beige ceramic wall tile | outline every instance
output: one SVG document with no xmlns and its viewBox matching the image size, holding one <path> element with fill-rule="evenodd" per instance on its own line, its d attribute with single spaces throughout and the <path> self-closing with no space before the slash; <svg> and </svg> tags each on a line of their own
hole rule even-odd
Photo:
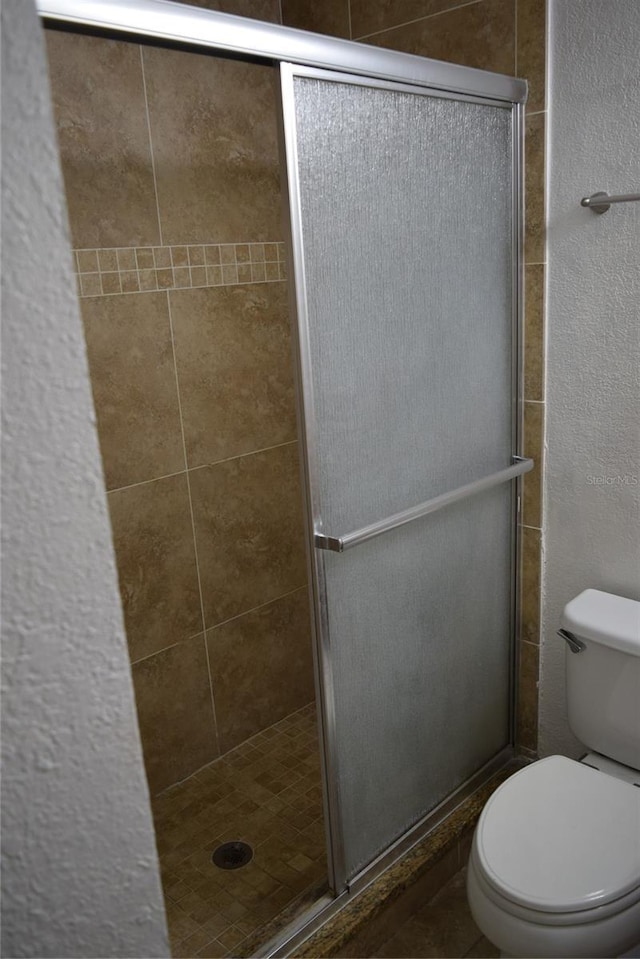
<svg viewBox="0 0 640 959">
<path fill-rule="evenodd" d="M 194 635 L 202 629 L 202 622 L 186 473 L 110 493 L 108 497 L 130 656 L 133 661 Z"/>
<path fill-rule="evenodd" d="M 204 637 L 200 635 L 186 642 L 165 650 L 134 665 L 132 669 L 139 723 L 147 775 L 151 793 L 155 793 L 185 778 L 218 756 L 204 641 Z"/>
<path fill-rule="evenodd" d="M 221 749 L 224 753 L 249 737 L 314 699 L 310 620 L 307 591 L 305 587 L 297 591 L 207 632 L 207 639 Z"/>
<path fill-rule="evenodd" d="M 482 2 L 466 5 L 406 26 L 386 31 L 370 38 L 366 42 L 410 53 L 512 75 L 514 71 L 514 47 L 515 31 L 514 0 L 482 0 Z"/>
<path fill-rule="evenodd" d="M 282 21 L 285 25 L 313 32 L 350 39 L 349 14 L 349 0 L 323 0 L 322 4 L 314 0 L 282 0 Z"/>
<path fill-rule="evenodd" d="M 269 22 L 280 23 L 280 10 L 278 0 L 177 0 L 191 6 L 195 6 L 217 11 Z"/>
<path fill-rule="evenodd" d="M 192 471 L 190 477 L 206 626 L 210 627 L 284 594 L 306 582 L 306 569 L 299 470 L 296 443 L 271 450 L 242 457 Z"/>
<path fill-rule="evenodd" d="M 529 95 L 526 108 L 528 112 L 545 110 L 545 72 L 546 50 L 546 0 L 516 0 L 517 6 L 517 75 L 527 79 L 529 83 Z"/>
<path fill-rule="evenodd" d="M 526 183 L 525 206 L 525 263 L 540 263 L 545 261 L 545 225 L 544 216 L 545 164 L 544 154 L 545 148 L 545 113 L 527 117 L 525 127 L 526 134 L 525 147 L 525 179 Z"/>
<path fill-rule="evenodd" d="M 541 530 L 524 527 L 522 533 L 521 622 L 521 639 L 527 643 L 538 644 L 540 640 L 540 575 L 541 553 Z"/>
<path fill-rule="evenodd" d="M 544 265 L 525 266 L 525 347 L 524 370 L 524 399 L 540 401 L 544 399 Z"/>
<path fill-rule="evenodd" d="M 295 406 L 289 320 L 287 308 L 287 291 L 284 283 L 267 283 L 229 288 L 214 288 L 170 293 L 187 456 L 190 468 L 291 441 L 296 437 Z"/>
<path fill-rule="evenodd" d="M 46 31 L 54 107 L 74 248 L 121 247 L 159 243 L 159 235 L 139 47 L 133 44 L 57 31 Z"/>
<path fill-rule="evenodd" d="M 534 469 L 525 475 L 523 482 L 523 503 L 522 522 L 528 526 L 540 528 L 542 524 L 542 485 L 541 480 L 544 466 L 543 457 L 544 404 L 539 403 L 524 402 L 524 454 L 535 461 Z"/>
<path fill-rule="evenodd" d="M 354 40 L 368 34 L 388 29 L 439 13 L 452 7 L 460 5 L 454 0 L 372 0 L 351 0 L 350 4 L 352 33 Z"/>
<path fill-rule="evenodd" d="M 122 295 L 81 299 L 81 305 L 106 483 L 109 490 L 155 478 L 184 469 L 184 455 L 178 405 L 175 370 L 166 295 L 150 293 L 136 296 Z"/>
<path fill-rule="evenodd" d="M 528 642 L 519 643 L 520 653 L 518 711 L 517 724 L 517 740 L 519 745 L 536 752 L 537 748 L 538 708 L 538 693 L 539 647 Z"/>
<path fill-rule="evenodd" d="M 282 232 L 277 141 L 276 72 L 270 67 L 196 54 L 191 52 L 145 47 L 143 53 L 163 240 L 164 244 L 269 241 L 279 238 Z"/>
</svg>

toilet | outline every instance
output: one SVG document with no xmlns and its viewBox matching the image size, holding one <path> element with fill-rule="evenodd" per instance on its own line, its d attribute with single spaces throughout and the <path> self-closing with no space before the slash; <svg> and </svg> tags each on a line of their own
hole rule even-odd
<svg viewBox="0 0 640 959">
<path fill-rule="evenodd" d="M 503 783 L 487 801 L 476 828 L 468 867 L 467 892 L 471 911 L 479 928 L 508 957 L 640 957 L 640 603 L 589 588 L 566 605 L 559 634 L 566 642 L 568 720 L 575 735 L 590 751 L 579 762 L 556 754 L 528 765 Z"/>
</svg>

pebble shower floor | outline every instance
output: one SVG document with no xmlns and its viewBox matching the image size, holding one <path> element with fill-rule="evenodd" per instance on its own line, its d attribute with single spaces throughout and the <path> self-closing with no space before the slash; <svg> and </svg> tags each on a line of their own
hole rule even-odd
<svg viewBox="0 0 640 959">
<path fill-rule="evenodd" d="M 314 703 L 271 726 L 176 786 L 171 787 L 152 801 L 172 953 L 173 957 L 214 957 L 251 955 L 253 944 L 272 935 L 272 922 L 284 911 L 290 918 L 326 889 L 326 862 L 320 765 Z M 212 853 L 223 841 L 241 840 L 250 844 L 255 852 L 250 863 L 237 870 L 225 871 L 212 864 Z"/>
</svg>

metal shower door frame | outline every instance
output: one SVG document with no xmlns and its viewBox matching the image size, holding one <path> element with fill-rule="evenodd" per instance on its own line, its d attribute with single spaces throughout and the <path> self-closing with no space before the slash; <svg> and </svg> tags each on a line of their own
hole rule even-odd
<svg viewBox="0 0 640 959">
<path fill-rule="evenodd" d="M 501 482 L 512 482 L 510 725 L 511 748 L 515 742 L 517 654 L 520 609 L 519 586 L 520 535 L 517 522 L 520 509 L 522 476 L 533 467 L 533 461 L 522 457 L 523 233 L 523 132 L 524 110 L 522 102 L 501 101 L 470 91 L 464 93 L 432 87 L 429 83 L 411 84 L 290 63 L 281 63 L 281 136 L 287 188 L 283 192 L 288 218 L 289 292 L 295 348 L 300 437 L 306 506 L 308 552 L 315 619 L 314 627 L 317 676 L 320 689 L 319 704 L 321 710 L 330 869 L 334 892 L 358 888 L 367 881 L 369 866 L 349 881 L 345 867 L 338 769 L 337 730 L 324 558 L 325 549 L 339 552 L 381 533 Z M 317 424 L 309 330 L 300 186 L 298 168 L 294 82 L 299 77 L 487 105 L 512 111 L 512 304 L 511 427 L 512 465 L 490 477 L 434 499 L 430 503 L 391 518 L 395 524 L 380 523 L 337 540 L 323 529 L 318 487 Z M 411 828 L 411 834 L 427 831 L 434 810 Z M 509 757 L 498 753 L 498 767 Z M 389 857 L 384 852 L 370 866 Z M 402 836 L 391 848 L 403 843 Z M 464 791 L 465 783 L 456 792 Z"/>
<path fill-rule="evenodd" d="M 199 8 L 165 0 L 36 0 L 37 11 L 45 24 L 124 39 L 170 45 L 200 53 L 234 57 L 279 66 L 292 83 L 293 75 L 315 69 L 326 80 L 336 71 L 347 82 L 501 106 L 512 110 L 513 214 L 512 273 L 513 339 L 512 392 L 512 447 L 514 459 L 522 456 L 523 229 L 524 213 L 523 159 L 524 105 L 527 98 L 527 81 L 485 71 Z M 304 465 L 309 504 L 308 553 L 311 562 L 315 613 L 315 657 L 319 695 L 331 885 L 341 901 L 346 887 L 340 828 L 339 804 L 334 767 L 336 730 L 328 668 L 330 652 L 323 612 L 326 608 L 322 570 L 316 573 L 318 550 L 314 547 L 313 500 L 309 483 L 310 463 Z M 484 767 L 377 859 L 348 887 L 355 890 L 420 837 L 508 758 L 507 749 Z M 512 577 L 511 736 L 515 739 L 517 643 L 519 624 L 519 575 L 520 538 L 517 520 L 521 495 L 521 477 L 512 480 L 514 572 Z M 304 287 L 301 233 L 290 229 L 289 241 L 293 275 L 290 282 L 295 313 L 299 313 Z M 299 388 L 298 401 L 304 453 L 312 448 L 304 396 Z M 292 118 L 292 105 L 283 86 L 281 135 Z M 290 188 L 284 192 L 290 215 L 299 199 L 291 195 Z M 301 350 L 297 350 L 297 364 L 305 363 Z M 268 955 L 280 949 L 284 938 L 280 945 L 267 949 Z M 291 172 L 291 162 L 287 163 L 287 178 Z M 293 322 L 296 337 L 299 323 Z"/>
</svg>

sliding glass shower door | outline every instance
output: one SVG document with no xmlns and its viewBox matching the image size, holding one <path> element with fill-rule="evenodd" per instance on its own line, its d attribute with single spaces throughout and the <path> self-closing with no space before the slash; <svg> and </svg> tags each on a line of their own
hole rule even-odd
<svg viewBox="0 0 640 959">
<path fill-rule="evenodd" d="M 514 105 L 283 64 L 281 68 L 285 140 L 300 351 L 300 373 L 324 713 L 335 882 L 340 887 L 510 743 L 515 498 L 512 480 L 528 467 L 517 458 L 516 266 L 517 258 L 517 137 Z"/>
</svg>

